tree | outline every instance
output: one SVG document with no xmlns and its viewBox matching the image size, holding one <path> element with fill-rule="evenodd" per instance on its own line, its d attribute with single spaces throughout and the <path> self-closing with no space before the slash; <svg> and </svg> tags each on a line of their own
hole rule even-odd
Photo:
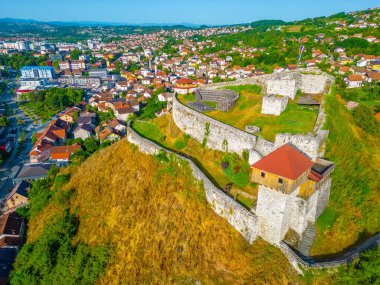
<svg viewBox="0 0 380 285">
<path fill-rule="evenodd" d="M 3 115 L 3 116 L 0 117 L 0 127 L 5 127 L 9 125 L 9 121 L 8 117 Z"/>
<path fill-rule="evenodd" d="M 79 117 L 80 113 L 79 111 L 74 111 L 72 114 L 72 115 L 74 122 L 77 122 Z"/>
<path fill-rule="evenodd" d="M 35 144 L 37 142 L 36 133 L 37 132 L 34 132 L 31 137 L 32 144 Z"/>
<path fill-rule="evenodd" d="M 78 60 L 80 55 L 82 54 L 80 50 L 74 50 L 70 52 L 70 59 L 73 60 Z"/>
<path fill-rule="evenodd" d="M 42 233 L 34 243 L 26 243 L 22 248 L 18 256 L 11 275 L 11 284 L 15 284 L 19 285 L 26 284 L 30 285 L 45 284 L 95 284 L 98 278 L 103 271 L 105 266 L 108 262 L 109 257 L 108 248 L 105 246 L 98 246 L 90 247 L 82 243 L 77 244 L 73 242 L 78 226 L 78 221 L 76 217 L 69 213 L 69 209 L 53 216 L 45 227 Z"/>
<path fill-rule="evenodd" d="M 57 60 L 53 62 L 52 65 L 55 69 L 58 69 L 59 67 L 59 61 Z"/>
<path fill-rule="evenodd" d="M 353 117 L 358 126 L 362 128 L 367 132 L 371 134 L 375 134 L 378 133 L 379 129 L 378 123 L 375 118 L 373 112 L 372 108 L 361 104 L 353 110 Z"/>
<path fill-rule="evenodd" d="M 376 249 L 368 251 L 362 254 L 362 256 L 347 267 L 344 267 L 340 269 L 338 277 L 338 284 L 378 284 L 380 277 L 380 247 L 377 247 Z"/>
<path fill-rule="evenodd" d="M 99 142 L 98 141 L 91 138 L 86 138 L 88 139 L 85 139 L 83 144 L 87 152 L 92 153 L 94 153 L 97 149 L 98 151 L 99 146 Z"/>
</svg>

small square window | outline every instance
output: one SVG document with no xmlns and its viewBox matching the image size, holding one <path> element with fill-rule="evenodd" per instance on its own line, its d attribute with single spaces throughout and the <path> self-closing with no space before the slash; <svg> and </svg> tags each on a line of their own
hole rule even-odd
<svg viewBox="0 0 380 285">
<path fill-rule="evenodd" d="M 282 178 L 278 178 L 278 183 L 281 184 L 283 183 L 283 179 Z"/>
<path fill-rule="evenodd" d="M 265 172 L 261 172 L 261 177 L 265 177 Z"/>
</svg>

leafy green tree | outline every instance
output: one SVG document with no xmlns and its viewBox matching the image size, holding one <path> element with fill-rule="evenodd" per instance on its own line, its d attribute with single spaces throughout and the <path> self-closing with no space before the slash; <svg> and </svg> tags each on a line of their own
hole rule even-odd
<svg viewBox="0 0 380 285">
<path fill-rule="evenodd" d="M 89 152 L 91 154 L 95 152 L 99 147 L 99 143 L 98 141 L 91 138 L 88 138 L 84 140 L 83 144 L 87 152 Z"/>
<path fill-rule="evenodd" d="M 338 274 L 338 284 L 354 284 L 352 285 L 361 284 L 379 284 L 380 276 L 380 247 L 377 247 L 376 249 L 368 251 L 362 254 L 362 256 L 347 267 L 341 268 Z"/>
<path fill-rule="evenodd" d="M 37 141 L 36 132 L 34 132 L 31 137 L 31 140 L 34 145 Z"/>
<path fill-rule="evenodd" d="M 11 273 L 10 282 L 13 285 L 59 284 L 95 284 L 98 278 L 103 271 L 105 266 L 108 262 L 109 258 L 108 248 L 104 246 L 90 247 L 81 243 L 74 245 L 73 240 L 76 234 L 78 226 L 78 222 L 75 216 L 71 215 L 67 209 L 59 214 L 53 216 L 49 223 L 36 241 L 32 243 L 26 243 L 22 248 L 15 262 L 14 269 Z"/>
<path fill-rule="evenodd" d="M 80 55 L 83 53 L 79 50 L 74 50 L 70 52 L 70 59 L 73 60 L 78 60 Z"/>
<path fill-rule="evenodd" d="M 353 110 L 353 117 L 358 126 L 362 128 L 369 133 L 374 134 L 378 133 L 379 131 L 379 126 L 374 116 L 373 109 L 370 107 L 361 104 Z"/>
<path fill-rule="evenodd" d="M 0 127 L 5 127 L 9 125 L 9 120 L 7 116 L 4 115 L 0 117 Z"/>
<path fill-rule="evenodd" d="M 52 65 L 55 69 L 58 69 L 59 67 L 59 60 L 57 60 L 53 62 Z"/>
</svg>

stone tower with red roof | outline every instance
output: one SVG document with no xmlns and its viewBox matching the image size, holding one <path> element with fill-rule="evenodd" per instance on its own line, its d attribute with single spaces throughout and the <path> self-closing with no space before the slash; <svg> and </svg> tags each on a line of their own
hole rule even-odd
<svg viewBox="0 0 380 285">
<path fill-rule="evenodd" d="M 265 240 L 273 244 L 277 244 L 288 235 L 292 235 L 294 240 L 301 242 L 306 228 L 313 226 L 318 217 L 326 207 L 329 197 L 331 181 L 330 174 L 334 167 L 332 163 L 322 159 L 317 159 L 313 161 L 294 146 L 290 144 L 285 144 L 252 165 L 252 181 L 259 184 L 258 198 L 255 212 L 258 218 L 258 233 Z"/>
</svg>

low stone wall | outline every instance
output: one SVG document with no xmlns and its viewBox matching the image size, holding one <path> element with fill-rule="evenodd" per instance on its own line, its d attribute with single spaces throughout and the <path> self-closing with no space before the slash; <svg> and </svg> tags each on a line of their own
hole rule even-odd
<svg viewBox="0 0 380 285">
<path fill-rule="evenodd" d="M 244 150 L 250 150 L 255 148 L 257 137 L 251 134 L 228 125 L 202 114 L 180 103 L 175 95 L 173 98 L 173 108 L 172 115 L 175 123 L 181 130 L 209 148 L 224 151 L 234 152 L 241 155 Z"/>
<path fill-rule="evenodd" d="M 199 181 L 203 182 L 207 201 L 215 212 L 220 216 L 227 220 L 248 242 L 252 243 L 258 237 L 257 221 L 257 217 L 232 198 L 215 186 L 210 180 L 196 165 L 192 160 L 163 148 L 162 147 L 147 139 L 142 137 L 132 129 L 129 124 L 127 131 L 127 140 L 138 147 L 141 152 L 152 155 L 157 154 L 161 151 L 173 154 L 180 159 L 188 162 L 192 170 L 194 177 Z"/>
<path fill-rule="evenodd" d="M 279 247 L 284 254 L 288 259 L 291 264 L 297 268 L 297 265 L 300 265 L 305 268 L 317 269 L 330 268 L 336 268 L 336 267 L 349 264 L 358 258 L 364 251 L 374 249 L 380 245 L 380 233 L 377 233 L 376 235 L 370 238 L 361 244 L 355 247 L 348 251 L 340 257 L 331 258 L 327 258 L 322 261 L 317 261 L 310 257 L 306 257 L 299 253 L 290 246 L 285 242 L 281 240 Z"/>
</svg>

